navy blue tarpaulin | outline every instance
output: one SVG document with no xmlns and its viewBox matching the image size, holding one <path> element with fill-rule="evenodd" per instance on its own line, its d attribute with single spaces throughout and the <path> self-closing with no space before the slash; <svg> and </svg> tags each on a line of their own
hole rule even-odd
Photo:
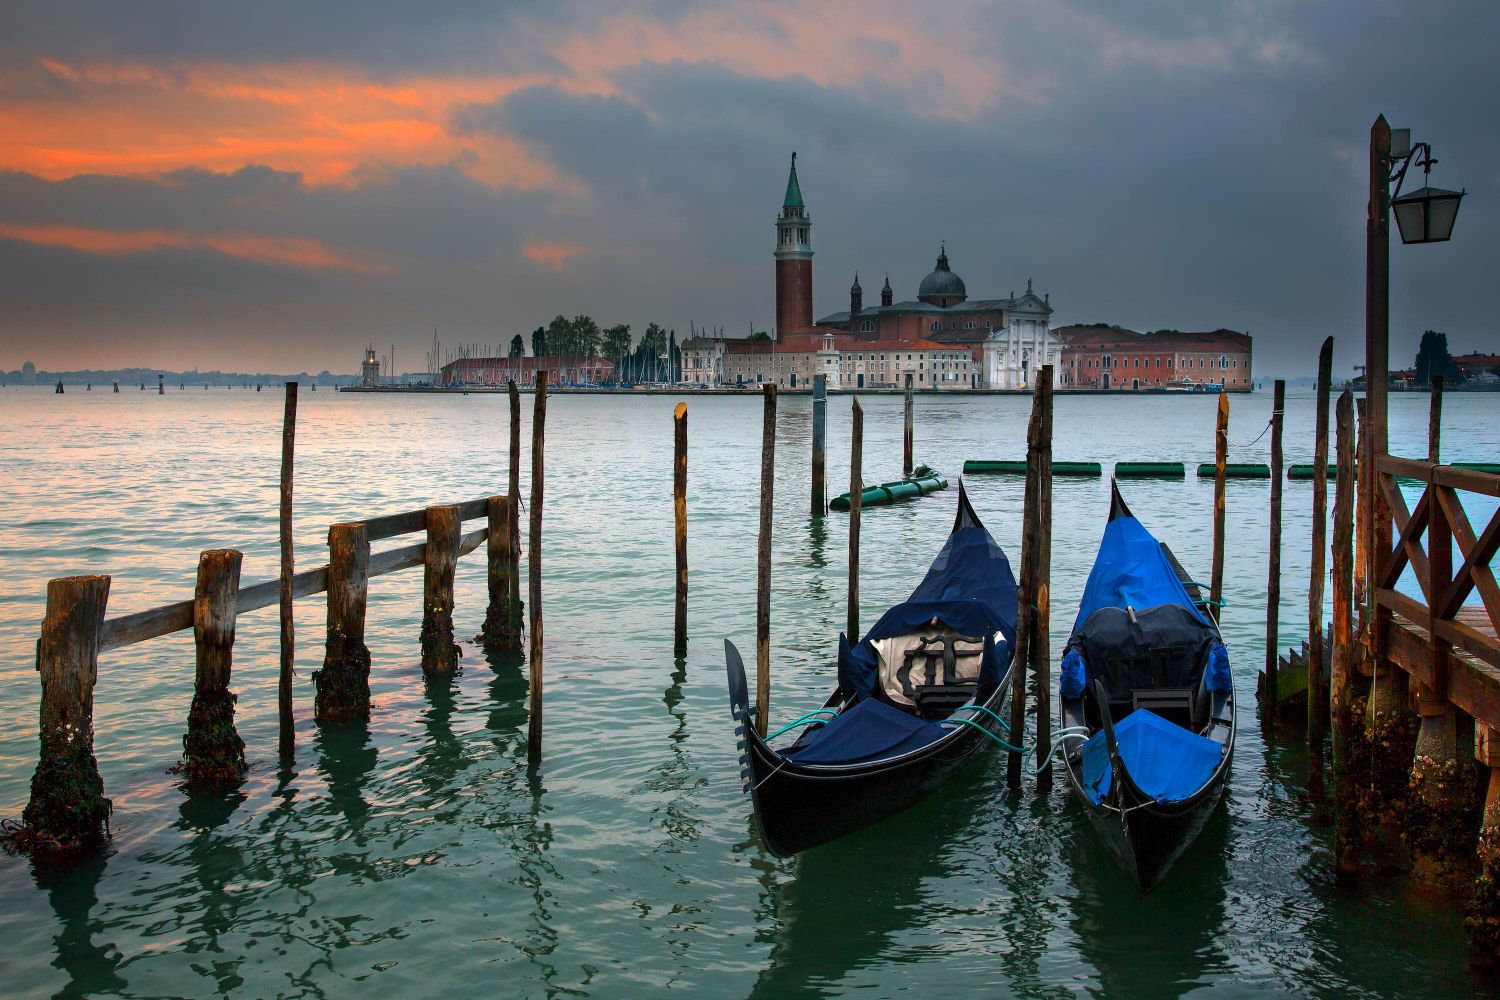
<svg viewBox="0 0 1500 1000">
<path fill-rule="evenodd" d="M 878 686 L 878 655 L 873 642 L 917 631 L 935 620 L 964 635 L 989 637 L 998 631 L 1003 637 L 1003 646 L 996 648 L 988 640 L 978 683 L 981 690 L 998 682 L 1014 644 L 1017 613 L 1017 585 L 1005 554 L 981 525 L 965 520 L 961 506 L 959 522 L 925 576 L 907 600 L 889 609 L 852 649 L 846 636 L 840 635 L 839 687 L 867 696 L 873 694 Z"/>
</svg>

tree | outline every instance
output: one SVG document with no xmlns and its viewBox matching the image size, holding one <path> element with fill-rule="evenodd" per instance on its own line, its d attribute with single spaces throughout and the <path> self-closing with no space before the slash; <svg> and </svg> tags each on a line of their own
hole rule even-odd
<svg viewBox="0 0 1500 1000">
<path fill-rule="evenodd" d="M 1429 386 L 1434 376 L 1441 374 L 1448 383 L 1463 382 L 1464 377 L 1452 360 L 1445 333 L 1429 330 L 1423 333 L 1415 361 L 1415 384 L 1419 387 Z"/>
<path fill-rule="evenodd" d="M 523 339 L 521 335 L 517 334 L 511 340 L 509 346 L 509 356 L 511 359 L 524 357 L 525 353 L 525 349 Z"/>
<path fill-rule="evenodd" d="M 668 351 L 668 365 L 670 373 L 670 380 L 675 383 L 681 381 L 680 352 L 675 337 L 675 329 L 669 332 Z"/>
<path fill-rule="evenodd" d="M 532 353 L 534 357 L 540 358 L 546 356 L 548 347 L 546 330 L 542 327 L 538 327 L 532 332 L 531 337 Z"/>
<path fill-rule="evenodd" d="M 753 333 L 747 338 L 751 342 L 768 342 L 772 340 L 771 335 L 765 331 L 758 331 Z"/>
<path fill-rule="evenodd" d="M 650 322 L 638 343 L 635 354 L 637 377 L 657 381 L 664 377 L 661 370 L 660 356 L 667 350 L 667 332 L 657 324 Z"/>
<path fill-rule="evenodd" d="M 628 324 L 616 324 L 603 331 L 600 350 L 603 357 L 617 364 L 630 351 L 631 341 L 630 328 Z"/>
<path fill-rule="evenodd" d="M 564 359 L 573 357 L 575 353 L 573 345 L 572 326 L 568 319 L 559 313 L 548 325 L 546 329 L 546 342 L 552 355 Z"/>
<path fill-rule="evenodd" d="M 580 314 L 571 321 L 571 337 L 574 356 L 587 360 L 598 356 L 601 332 L 597 322 L 589 316 Z"/>
</svg>

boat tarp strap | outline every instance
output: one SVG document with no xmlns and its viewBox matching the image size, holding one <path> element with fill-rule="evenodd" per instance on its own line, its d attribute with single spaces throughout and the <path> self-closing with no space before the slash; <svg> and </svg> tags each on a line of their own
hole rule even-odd
<svg viewBox="0 0 1500 1000">
<path fill-rule="evenodd" d="M 1160 803 L 1180 801 L 1190 797 L 1207 783 L 1219 764 L 1223 750 L 1220 744 L 1177 725 L 1142 707 L 1132 712 L 1113 726 L 1121 760 L 1131 779 L 1139 789 Z M 1094 734 L 1084 745 L 1082 752 L 1082 781 L 1084 790 L 1094 804 L 1102 802 L 1109 793 L 1112 775 L 1105 733 L 1101 731 Z"/>
<path fill-rule="evenodd" d="M 812 730 L 794 747 L 783 753 L 787 759 L 800 764 L 839 765 L 891 757 L 921 748 L 946 735 L 950 731 L 871 697 L 861 700 L 825 725 Z"/>
<path fill-rule="evenodd" d="M 958 526 L 951 534 L 924 578 L 906 601 L 890 608 L 852 649 L 846 636 L 840 636 L 839 661 L 839 687 L 866 696 L 874 694 L 878 686 L 879 654 L 872 643 L 890 637 L 912 633 L 935 620 L 963 635 L 987 637 L 986 652 L 977 685 L 981 691 L 998 683 L 1014 646 L 1017 609 L 1017 585 L 1005 554 L 981 525 Z M 1004 639 L 1003 649 L 987 639 L 997 631 Z"/>
</svg>

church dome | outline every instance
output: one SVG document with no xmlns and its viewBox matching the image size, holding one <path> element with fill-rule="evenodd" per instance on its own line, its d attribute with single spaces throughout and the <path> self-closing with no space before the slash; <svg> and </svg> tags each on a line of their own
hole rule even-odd
<svg viewBox="0 0 1500 1000">
<path fill-rule="evenodd" d="M 951 271 L 944 247 L 940 251 L 934 270 L 923 278 L 919 286 L 918 295 L 919 300 L 931 304 L 942 306 L 954 305 L 963 302 L 967 296 L 965 284 L 959 276 Z"/>
</svg>

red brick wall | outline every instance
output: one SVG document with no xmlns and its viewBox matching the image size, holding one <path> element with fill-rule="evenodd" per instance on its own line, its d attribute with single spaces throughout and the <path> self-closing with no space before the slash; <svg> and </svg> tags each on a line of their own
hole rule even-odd
<svg viewBox="0 0 1500 1000">
<path fill-rule="evenodd" d="M 775 261 L 777 332 L 783 333 L 805 329 L 812 326 L 813 305 L 812 300 L 812 268 L 810 259 L 780 259 Z"/>
</svg>

